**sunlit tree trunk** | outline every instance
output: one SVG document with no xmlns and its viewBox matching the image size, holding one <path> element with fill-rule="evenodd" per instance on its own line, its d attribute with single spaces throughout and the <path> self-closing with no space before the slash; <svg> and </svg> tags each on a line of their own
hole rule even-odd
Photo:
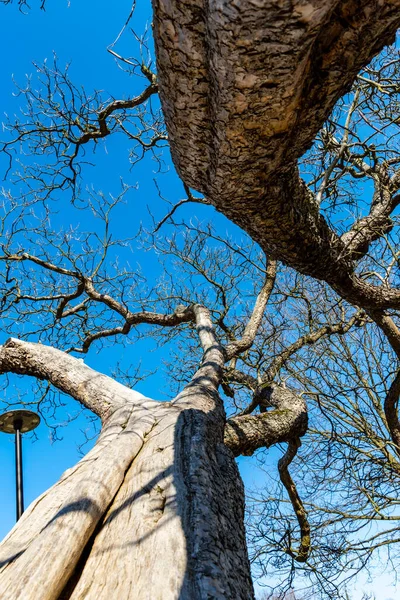
<svg viewBox="0 0 400 600">
<path fill-rule="evenodd" d="M 222 443 L 221 420 L 211 411 L 158 405 L 148 402 L 139 408 L 131 405 L 117 411 L 105 426 L 95 447 L 78 465 L 66 472 L 58 483 L 31 505 L 2 545 L 0 591 L 2 599 L 103 599 L 236 598 L 253 598 L 243 527 L 243 489 L 232 454 Z"/>
<path fill-rule="evenodd" d="M 2 544 L 0 550 L 0 596 L 2 600 L 111 599 L 135 599 L 254 598 L 245 541 L 243 488 L 233 454 L 223 443 L 225 415 L 217 389 L 222 361 L 220 349 L 212 345 L 213 336 L 206 332 L 205 357 L 202 365 L 190 383 L 172 403 L 160 403 L 150 400 L 87 367 L 76 359 L 50 347 L 11 340 L 1 348 L 0 372 L 29 373 L 48 380 L 97 412 L 103 419 L 102 431 L 94 448 L 56 484 L 32 504 Z"/>
<path fill-rule="evenodd" d="M 46 380 L 99 416 L 103 428 L 95 447 L 74 467 L 66 472 L 58 482 L 31 505 L 0 547 L 0 596 L 2 600 L 133 599 L 252 599 L 253 591 L 244 528 L 244 491 L 234 457 L 240 454 L 250 454 L 260 447 L 297 439 L 305 433 L 308 418 L 304 401 L 289 391 L 272 386 L 268 395 L 269 411 L 256 415 L 243 415 L 227 420 L 219 391 L 225 360 L 235 352 L 235 344 L 222 349 L 216 338 L 208 310 L 198 304 L 191 309 L 203 350 L 203 360 L 190 381 L 172 402 L 156 402 L 94 370 L 69 354 L 48 346 L 11 339 L 0 348 L 0 374 L 10 372 Z M 251 319 L 245 334 L 251 337 Z M 249 343 L 245 335 L 238 346 Z"/>
</svg>

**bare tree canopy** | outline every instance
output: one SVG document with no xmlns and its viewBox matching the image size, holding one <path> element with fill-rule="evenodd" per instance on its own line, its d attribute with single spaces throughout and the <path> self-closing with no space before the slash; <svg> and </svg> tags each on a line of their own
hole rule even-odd
<svg viewBox="0 0 400 600">
<path fill-rule="evenodd" d="M 134 22 L 135 3 L 109 52 L 129 77 L 126 95 L 117 96 L 80 87 L 57 59 L 35 66 L 37 75 L 16 89 L 21 111 L 4 117 L 4 134 L 0 149 L 6 166 L 0 218 L 0 317 L 6 338 L 0 348 L 0 373 L 5 390 L 11 376 L 34 377 L 38 411 L 56 407 L 66 395 L 99 419 L 101 433 L 90 452 L 30 507 L 0 546 L 0 597 L 5 600 L 129 600 L 254 599 L 250 567 L 282 597 L 303 597 L 293 590 L 297 576 L 322 597 L 346 598 L 346 579 L 371 566 L 386 552 L 389 560 L 398 561 L 398 480 L 400 472 L 400 371 L 399 126 L 400 54 L 393 42 L 400 23 L 400 1 L 192 1 L 153 1 L 154 58 L 151 39 L 132 30 L 133 55 L 120 54 L 117 43 Z M 120 194 L 108 195 L 88 187 L 88 173 L 104 140 L 118 136 L 129 144 L 129 166 L 144 178 L 150 154 L 162 171 L 161 149 L 169 146 L 184 194 L 168 204 L 160 218 L 149 215 L 147 224 L 136 224 L 130 186 L 122 182 Z M 165 387 L 170 392 L 168 401 L 157 401 L 132 389 L 131 375 L 111 365 L 107 375 L 85 365 L 85 358 L 120 343 L 127 349 L 145 338 L 165 349 Z M 248 498 L 245 517 L 244 490 L 235 457 L 250 456 L 267 463 L 264 490 Z M 245 232 L 232 234 L 193 217 L 195 203 L 211 213 L 213 207 Z M 135 260 L 151 253 L 158 271 L 142 271 Z M 26 0 L 14 2 L 20 10 L 30 12 Z M 163 191 L 157 181 L 153 191 L 163 203 Z"/>
</svg>

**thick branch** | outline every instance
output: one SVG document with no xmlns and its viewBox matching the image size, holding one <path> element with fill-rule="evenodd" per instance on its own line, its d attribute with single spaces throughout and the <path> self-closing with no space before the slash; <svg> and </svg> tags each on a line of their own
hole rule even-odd
<svg viewBox="0 0 400 600">
<path fill-rule="evenodd" d="M 373 285 L 361 279 L 355 274 L 354 249 L 347 246 L 348 240 L 343 240 L 329 227 L 325 219 L 320 213 L 313 195 L 299 176 L 297 168 L 292 166 L 271 180 L 263 195 L 251 210 L 247 210 L 249 206 L 246 200 L 246 209 L 239 212 L 230 208 L 222 211 L 250 234 L 253 239 L 260 244 L 264 251 L 294 268 L 299 272 L 327 282 L 342 297 L 351 303 L 366 309 L 382 309 L 400 307 L 400 290 Z"/>
<path fill-rule="evenodd" d="M 400 370 L 399 370 L 387 393 L 384 403 L 384 408 L 387 424 L 393 441 L 397 447 L 397 452 L 400 456 L 400 424 L 398 412 L 398 403 L 400 395 Z M 400 331 L 391 317 L 381 312 L 376 311 L 372 311 L 370 315 L 385 334 L 391 346 L 400 361 Z"/>
<path fill-rule="evenodd" d="M 396 324 L 390 316 L 381 311 L 370 311 L 369 314 L 375 322 L 385 334 L 390 344 L 397 356 L 400 361 L 400 331 Z"/>
<path fill-rule="evenodd" d="M 288 442 L 305 434 L 307 427 L 307 410 L 305 401 L 289 390 L 273 384 L 270 388 L 269 395 L 269 404 L 276 409 L 257 415 L 246 415 L 232 418 L 227 421 L 225 429 L 224 442 L 236 456 L 241 455 L 251 455 L 260 447 L 269 447 L 274 444 L 282 442 Z"/>
<path fill-rule="evenodd" d="M 22 341 L 11 338 L 0 348 L 0 374 L 11 372 L 17 374 L 33 376 L 41 380 L 46 380 L 61 391 L 71 396 L 97 415 L 104 421 L 118 408 L 128 403 L 141 404 L 145 397 L 108 377 L 84 365 L 82 361 L 54 348 L 40 344 Z"/>
<path fill-rule="evenodd" d="M 211 6 L 202 0 L 195 4 L 186 0 L 163 3 L 153 0 L 155 11 L 155 31 L 160 91 L 174 162 L 183 181 L 204 194 L 217 209 L 246 231 L 267 253 L 304 273 L 325 281 L 349 301 L 365 308 L 400 307 L 400 291 L 374 287 L 354 276 L 353 255 L 318 212 L 318 206 L 304 183 L 300 181 L 295 164 L 311 143 L 340 96 L 347 92 L 362 67 L 387 44 L 393 41 L 395 32 L 400 23 L 400 0 L 378 4 L 373 0 L 361 3 L 351 0 L 329 0 L 323 3 L 308 4 L 298 1 L 283 4 L 272 0 L 260 3 L 247 0 L 234 7 L 228 2 L 215 3 Z"/>
<path fill-rule="evenodd" d="M 371 243 L 392 230 L 394 223 L 390 216 L 395 209 L 400 203 L 400 195 L 395 195 L 391 193 L 389 189 L 385 188 L 379 183 L 378 188 L 374 195 L 369 215 L 359 219 L 355 222 L 350 231 L 346 232 L 341 239 L 345 243 L 347 252 L 354 258 L 358 260 L 367 253 Z"/>
<path fill-rule="evenodd" d="M 298 1 L 283 4 L 274 0 L 259 2 L 244 0 L 233 8 L 230 2 L 207 3 L 203 0 L 196 3 L 182 0 L 165 3 L 153 0 L 155 17 L 154 22 L 161 99 L 170 137 L 174 160 L 184 181 L 217 200 L 218 193 L 222 195 L 221 206 L 227 198 L 261 198 L 267 177 L 282 165 L 301 156 L 309 146 L 339 97 L 348 90 L 360 70 L 387 44 L 392 42 L 400 20 L 398 0 L 378 4 L 373 0 L 361 3 L 347 0 L 329 0 L 322 3 L 306 4 Z"/>
<path fill-rule="evenodd" d="M 211 319 L 209 310 L 202 306 L 197 304 L 191 308 L 195 318 L 196 328 L 203 350 L 203 358 L 200 366 L 189 383 L 178 396 L 174 403 L 175 404 L 193 405 L 196 409 L 200 408 L 207 411 L 216 410 L 219 415 L 224 414 L 223 404 L 218 393 L 218 389 L 221 382 L 225 358 L 224 349 L 218 342 Z"/>
</svg>

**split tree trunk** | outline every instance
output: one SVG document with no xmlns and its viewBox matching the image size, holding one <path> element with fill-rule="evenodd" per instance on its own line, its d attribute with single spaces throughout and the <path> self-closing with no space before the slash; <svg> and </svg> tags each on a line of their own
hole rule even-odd
<svg viewBox="0 0 400 600">
<path fill-rule="evenodd" d="M 76 359 L 53 348 L 10 339 L 0 350 L 0 373 L 9 371 L 34 375 L 52 382 L 103 417 L 103 428 L 97 444 L 76 466 L 65 473 L 59 482 L 31 505 L 0 547 L 0 596 L 2 600 L 111 600 L 136 600 L 250 599 L 254 597 L 245 540 L 243 487 L 232 452 L 223 443 L 225 416 L 222 402 L 217 392 L 222 353 L 201 318 L 208 313 L 198 308 L 200 336 L 206 337 L 204 361 L 192 380 L 172 403 L 159 403 L 148 399 L 89 368 Z"/>
<path fill-rule="evenodd" d="M 222 442 L 222 430 L 217 416 L 189 407 L 185 408 L 148 401 L 138 407 L 128 406 L 117 411 L 105 426 L 95 447 L 78 465 L 66 472 L 58 483 L 32 504 L 1 546 L 0 597 L 4 600 L 60 600 L 159 599 L 232 598 L 249 599 L 253 597 L 243 526 L 243 488 L 233 456 Z"/>
<path fill-rule="evenodd" d="M 102 419 L 103 427 L 96 445 L 78 464 L 63 475 L 59 482 L 32 504 L 0 546 L 0 600 L 145 600 L 188 600 L 225 599 L 250 600 L 254 597 L 244 531 L 244 491 L 234 457 L 241 453 L 250 454 L 259 447 L 292 440 L 304 435 L 307 425 L 305 401 L 276 386 L 271 388 L 269 404 L 276 409 L 260 415 L 238 417 L 226 421 L 223 404 L 218 392 L 225 356 L 215 337 L 208 311 L 198 304 L 192 308 L 204 353 L 202 363 L 190 382 L 172 402 L 156 402 L 91 369 L 70 355 L 48 346 L 11 339 L 0 347 L 0 374 L 11 372 L 45 379 L 93 411 Z"/>
</svg>

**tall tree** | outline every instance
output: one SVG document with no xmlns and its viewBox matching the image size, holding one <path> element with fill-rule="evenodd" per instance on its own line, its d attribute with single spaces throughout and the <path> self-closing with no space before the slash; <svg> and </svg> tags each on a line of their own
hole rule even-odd
<svg viewBox="0 0 400 600">
<path fill-rule="evenodd" d="M 319 3 L 244 2 L 234 3 L 153 2 L 158 75 L 145 63 L 130 61 L 130 66 L 147 78 L 147 85 L 138 96 L 105 102 L 76 88 L 59 68 L 43 69 L 44 93 L 38 94 L 31 86 L 21 90 L 28 103 L 27 119 L 7 123 L 14 136 L 2 146 L 12 162 L 14 145 L 22 143 L 31 153 L 58 160 L 29 162 L 19 176 L 28 187 L 21 200 L 6 196 L 1 262 L 5 265 L 2 307 L 6 325 L 16 310 L 46 315 L 43 339 L 53 346 L 12 338 L 1 347 L 0 372 L 34 376 L 74 398 L 102 420 L 102 431 L 93 450 L 29 508 L 1 546 L 1 598 L 53 599 L 68 598 L 253 598 L 243 521 L 243 490 L 233 457 L 284 441 L 289 446 L 278 468 L 298 522 L 301 537 L 295 547 L 290 534 L 282 537 L 283 550 L 294 562 L 307 562 L 310 550 L 310 531 L 306 511 L 288 470 L 308 425 L 305 401 L 297 392 L 275 381 L 292 355 L 326 337 L 341 336 L 373 319 L 400 357 L 400 337 L 395 316 L 387 312 L 400 305 L 395 268 L 385 263 L 383 282 L 379 264 L 371 277 L 372 243 L 386 238 L 395 224 L 391 216 L 399 203 L 396 147 L 390 156 L 363 141 L 358 146 L 348 139 L 348 124 L 338 122 L 343 134 L 340 140 L 332 128 L 320 134 L 329 165 L 315 180 L 318 192 L 299 177 L 298 159 L 309 147 L 340 97 L 348 91 L 361 68 L 391 40 L 400 21 L 399 2 L 329 2 Z M 233 318 L 234 303 L 228 299 L 226 286 L 212 276 L 192 242 L 184 253 L 216 292 L 212 303 L 174 293 L 148 298 L 140 295 L 132 274 L 117 268 L 112 276 L 105 258 L 112 247 L 107 228 L 109 211 L 92 205 L 105 223 L 105 234 L 93 252 L 91 235 L 58 234 L 49 228 L 49 201 L 57 192 L 70 190 L 77 200 L 84 147 L 121 130 L 144 151 L 167 139 L 158 118 L 148 119 L 142 108 L 159 90 L 173 157 L 190 201 L 200 201 L 190 188 L 248 232 L 268 256 L 253 308 Z M 158 403 L 91 369 L 72 356 L 107 338 L 131 334 L 141 325 L 173 328 L 184 326 L 196 332 L 203 353 L 189 379 L 170 403 Z M 275 356 L 265 364 L 265 343 L 257 345 L 276 276 L 276 259 L 330 285 L 338 295 L 327 322 L 309 320 L 307 332 L 281 339 L 274 330 Z M 341 236 L 321 213 L 338 170 L 355 178 L 370 178 L 374 186 L 368 215 L 359 214 Z M 393 444 L 399 448 L 400 428 L 397 411 L 400 374 L 396 375 L 387 392 L 383 410 Z M 219 387 L 230 397 L 234 386 L 250 391 L 250 401 L 227 420 Z M 366 77 L 369 91 L 387 94 L 385 74 L 380 81 L 371 73 Z M 252 259 L 239 249 L 236 253 L 251 272 Z M 249 370 L 248 356 L 253 350 L 258 357 Z M 173 299 L 182 296 L 187 302 L 172 307 Z M 397 114 L 383 114 L 396 127 Z M 342 298 L 358 308 L 343 306 Z M 389 241 L 381 258 L 387 258 Z"/>
</svg>

